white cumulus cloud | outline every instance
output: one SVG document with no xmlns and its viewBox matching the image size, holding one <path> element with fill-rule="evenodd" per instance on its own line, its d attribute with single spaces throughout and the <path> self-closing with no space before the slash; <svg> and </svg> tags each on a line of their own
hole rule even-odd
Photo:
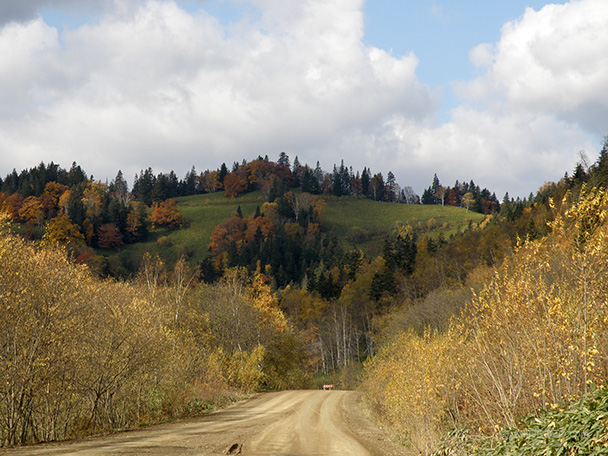
<svg viewBox="0 0 608 456">
<path fill-rule="evenodd" d="M 0 80 L 8 80 L 13 86 L 0 85 L 0 100 L 6 101 L 0 122 L 2 156 L 0 166 L 5 170 L 34 166 L 41 160 L 58 162 L 67 167 L 74 159 L 97 176 L 113 176 L 120 167 L 127 176 L 149 165 L 159 172 L 174 169 L 180 174 L 195 164 L 199 170 L 267 154 L 274 159 L 282 149 L 308 163 L 320 160 L 325 168 L 342 159 L 362 168 L 361 149 L 345 150 L 344 145 L 356 131 L 370 131 L 397 112 L 420 123 L 431 117 L 438 107 L 438 97 L 416 79 L 417 58 L 412 54 L 400 58 L 362 44 L 363 28 L 362 2 L 306 0 L 296 4 L 269 0 L 255 0 L 261 16 L 225 26 L 203 11 L 190 14 L 173 1 L 146 1 L 135 7 L 116 9 L 102 17 L 99 22 L 59 32 L 39 18 L 27 22 L 6 24 L 0 34 L 0 49 L 18 49 L 0 69 Z"/>
<path fill-rule="evenodd" d="M 427 148 L 428 154 L 440 147 L 463 159 L 457 169 L 463 169 L 463 162 L 475 170 L 471 175 L 492 176 L 489 185 L 501 191 L 529 188 L 533 192 L 546 180 L 557 180 L 567 171 L 573 171 L 580 149 L 594 155 L 600 138 L 608 133 L 605 120 L 608 116 L 608 11 L 603 0 L 574 0 L 562 5 L 550 4 L 538 11 L 527 9 L 520 19 L 503 25 L 500 40 L 494 44 L 481 44 L 470 51 L 471 63 L 484 70 L 481 76 L 472 80 L 455 83 L 455 88 L 463 100 L 463 106 L 455 110 L 449 123 L 433 130 Z"/>
<path fill-rule="evenodd" d="M 604 0 L 575 0 L 563 5 L 550 4 L 538 11 L 528 9 L 519 20 L 507 24 L 503 27 L 501 38 L 492 51 L 483 46 L 471 53 L 472 62 L 488 64 L 492 58 L 489 68 L 482 78 L 464 85 L 462 89 L 465 96 L 484 100 L 493 97 L 506 103 L 509 108 L 556 115 L 560 119 L 578 123 L 583 128 L 597 135 L 606 135 L 605 116 L 608 110 L 608 9 Z"/>
<path fill-rule="evenodd" d="M 593 155 L 608 116 L 608 13 L 604 0 L 573 0 L 562 5 L 550 4 L 538 11 L 527 9 L 518 20 L 505 24 L 497 43 L 481 43 L 470 51 L 470 59 L 480 76 L 453 84 L 463 103 L 439 124 L 441 95 L 419 80 L 415 72 L 419 62 L 414 51 L 401 57 L 364 44 L 363 0 L 233 0 L 250 8 L 240 20 L 226 25 L 205 11 L 205 1 L 189 1 L 201 9 L 194 12 L 176 0 L 114 0 L 107 2 L 64 0 L 39 0 L 0 5 L 0 174 L 35 166 L 41 161 L 59 163 L 66 168 L 75 160 L 98 179 L 112 178 L 120 168 L 128 178 L 149 165 L 157 172 L 173 170 L 182 175 L 194 164 L 199 171 L 266 154 L 274 160 L 282 150 L 313 166 L 318 159 L 326 170 L 342 159 L 357 170 L 367 165 L 375 172 L 393 170 L 399 182 L 422 192 L 436 172 L 444 185 L 469 178 L 501 195 L 506 191 L 523 196 L 572 169 L 581 148 Z M 60 30 L 48 24 L 38 13 L 40 6 L 95 13 L 97 20 Z"/>
</svg>

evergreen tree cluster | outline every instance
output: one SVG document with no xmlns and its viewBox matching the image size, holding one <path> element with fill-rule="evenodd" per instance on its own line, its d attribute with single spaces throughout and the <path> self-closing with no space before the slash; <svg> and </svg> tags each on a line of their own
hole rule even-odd
<svg viewBox="0 0 608 456">
<path fill-rule="evenodd" d="M 54 182 L 71 187 L 77 186 L 84 182 L 88 181 L 87 175 L 81 167 L 74 162 L 69 170 L 62 169 L 58 164 L 52 162 L 49 164 L 40 163 L 37 167 L 21 171 L 19 174 L 15 169 L 3 179 L 0 177 L 0 192 L 9 194 L 17 193 L 24 198 L 31 196 L 41 196 L 47 183 Z"/>
<path fill-rule="evenodd" d="M 251 162 L 234 163 L 231 173 L 223 179 L 224 188 L 229 196 L 236 196 L 256 190 L 272 189 L 270 201 L 284 193 L 288 189 L 297 189 L 313 195 L 353 196 L 363 198 L 368 198 L 378 201 L 417 204 L 420 200 L 411 187 L 401 188 L 392 172 L 388 172 L 386 181 L 381 173 L 372 174 L 369 168 L 365 167 L 361 172 L 355 172 L 352 167 L 346 166 L 342 160 L 340 166 L 334 165 L 332 173 L 323 170 L 318 160 L 314 169 L 295 158 L 292 166 L 289 156 L 282 151 L 276 163 L 269 162 L 268 157 L 263 158 L 259 157 Z"/>
<path fill-rule="evenodd" d="M 482 214 L 492 214 L 500 211 L 500 204 L 495 194 L 486 188 L 482 189 L 471 180 L 469 183 L 461 183 L 457 180 L 453 187 L 443 187 L 435 173 L 431 186 L 424 190 L 421 199 L 421 204 L 432 205 L 445 205 L 463 207 Z"/>
<path fill-rule="evenodd" d="M 398 232 L 394 239 L 387 237 L 383 248 L 384 268 L 373 276 L 370 292 L 370 297 L 376 301 L 383 296 L 393 296 L 397 294 L 399 290 L 395 276 L 398 273 L 404 276 L 409 276 L 414 272 L 417 252 L 417 240 L 415 235 L 411 233 Z"/>
<path fill-rule="evenodd" d="M 274 288 L 283 288 L 290 284 L 298 284 L 305 283 L 308 291 L 314 291 L 326 299 L 339 296 L 346 274 L 343 264 L 344 253 L 339 240 L 334 235 L 323 231 L 320 219 L 319 197 L 305 198 L 306 203 L 299 207 L 288 202 L 298 197 L 289 191 L 272 202 L 257 207 L 254 217 L 245 219 L 239 207 L 233 217 L 215 228 L 209 248 L 216 261 L 205 260 L 202 266 L 204 280 L 211 282 L 222 276 L 225 270 L 236 267 L 243 267 L 253 274 L 259 267 L 263 267 L 267 275 L 273 278 Z"/>
<path fill-rule="evenodd" d="M 587 159 L 581 151 L 581 160 L 577 164 L 571 176 L 566 173 L 564 180 L 571 190 L 579 191 L 584 183 L 592 187 L 604 187 L 608 186 L 608 135 L 605 138 L 597 160 L 592 166 L 586 165 Z"/>
</svg>

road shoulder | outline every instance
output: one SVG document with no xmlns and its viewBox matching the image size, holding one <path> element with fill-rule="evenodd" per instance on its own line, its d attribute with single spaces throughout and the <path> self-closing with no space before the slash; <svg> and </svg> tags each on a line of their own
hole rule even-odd
<svg viewBox="0 0 608 456">
<path fill-rule="evenodd" d="M 370 411 L 365 403 L 365 395 L 362 393 L 355 393 L 345 397 L 342 410 L 344 422 L 353 432 L 359 441 L 370 452 L 371 456 L 415 456 L 416 452 L 392 440 L 388 432 L 375 424 Z"/>
</svg>

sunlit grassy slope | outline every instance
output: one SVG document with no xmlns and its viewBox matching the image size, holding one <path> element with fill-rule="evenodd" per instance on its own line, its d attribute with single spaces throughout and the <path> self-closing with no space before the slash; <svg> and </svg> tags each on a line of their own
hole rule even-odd
<svg viewBox="0 0 608 456">
<path fill-rule="evenodd" d="M 442 235 L 447 239 L 450 235 L 459 232 L 468 227 L 469 223 L 478 223 L 485 217 L 481 214 L 450 206 L 410 205 L 371 201 L 367 199 L 343 198 L 330 197 L 327 201 L 326 214 L 326 225 L 331 230 L 348 246 L 355 246 L 372 255 L 380 254 L 384 237 L 400 224 L 409 225 L 421 232 L 425 232 L 434 237 Z"/>
<path fill-rule="evenodd" d="M 255 214 L 256 206 L 263 204 L 263 200 L 259 192 L 251 193 L 238 198 L 227 198 L 223 192 L 177 198 L 178 206 L 185 220 L 185 227 L 172 231 L 161 229 L 151 231 L 147 242 L 142 242 L 127 246 L 122 254 L 127 256 L 137 264 L 145 252 L 159 255 L 167 264 L 172 264 L 181 256 L 185 254 L 189 257 L 193 265 L 198 263 L 208 255 L 208 247 L 213 229 L 220 223 L 234 215 L 240 205 L 244 217 L 250 217 Z M 167 242 L 159 242 L 159 238 L 166 237 Z"/>
<path fill-rule="evenodd" d="M 356 247 L 363 249 L 369 255 L 378 255 L 381 251 L 383 238 L 399 224 L 410 225 L 434 236 L 441 234 L 445 237 L 464 229 L 471 223 L 478 223 L 483 219 L 483 215 L 455 207 L 411 205 L 377 202 L 366 199 L 328 197 L 324 220 L 324 224 L 342 241 L 345 248 Z M 236 198 L 227 198 L 222 191 L 214 194 L 198 195 L 178 198 L 177 202 L 186 222 L 186 227 L 174 231 L 156 230 L 151 233 L 147 242 L 127 246 L 122 254 L 130 257 L 132 261 L 138 262 L 145 252 L 158 253 L 167 263 L 172 264 L 183 254 L 188 254 L 192 264 L 196 264 L 208 255 L 207 250 L 212 232 L 216 226 L 236 213 L 239 205 L 244 217 L 250 217 L 254 215 L 257 205 L 262 205 L 264 201 L 260 193 L 256 192 Z M 166 242 L 159 242 L 160 237 L 166 237 Z"/>
</svg>

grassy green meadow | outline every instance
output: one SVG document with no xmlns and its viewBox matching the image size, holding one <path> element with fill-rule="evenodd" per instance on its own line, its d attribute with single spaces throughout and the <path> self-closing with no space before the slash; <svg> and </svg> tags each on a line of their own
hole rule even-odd
<svg viewBox="0 0 608 456">
<path fill-rule="evenodd" d="M 183 255 L 189 257 L 192 265 L 197 264 L 208 255 L 208 247 L 213 229 L 219 224 L 234 215 L 240 205 L 244 217 L 254 216 L 257 205 L 261 206 L 264 202 L 259 192 L 251 193 L 238 198 L 229 198 L 225 196 L 223 191 L 211 194 L 197 195 L 177 198 L 176 201 L 185 221 L 185 227 L 172 231 L 165 229 L 151 230 L 148 241 L 125 246 L 122 252 L 113 255 L 124 255 L 132 262 L 138 263 L 146 251 L 153 255 L 158 254 L 167 264 L 173 264 Z"/>
<path fill-rule="evenodd" d="M 467 228 L 470 223 L 476 224 L 485 219 L 483 215 L 455 207 L 395 204 L 348 197 L 327 197 L 324 224 L 342 241 L 345 248 L 358 247 L 372 257 L 381 253 L 384 237 L 399 225 L 410 225 L 420 231 L 428 233 L 432 236 L 442 235 L 446 238 Z M 184 197 L 175 199 L 185 220 L 185 226 L 181 229 L 173 231 L 159 229 L 151 231 L 148 241 L 127 246 L 120 252 L 114 253 L 110 256 L 119 256 L 134 264 L 138 263 L 145 252 L 159 255 L 167 264 L 172 264 L 183 255 L 189 257 L 192 265 L 197 264 L 208 255 L 208 247 L 213 229 L 219 224 L 235 214 L 240 205 L 244 217 L 253 217 L 257 205 L 262 205 L 264 201 L 260 192 L 253 192 L 237 198 L 227 198 L 222 192 Z"/>
<path fill-rule="evenodd" d="M 381 253 L 384 237 L 400 225 L 409 225 L 419 232 L 423 232 L 435 237 L 441 235 L 446 238 L 467 228 L 470 223 L 476 224 L 484 220 L 484 215 L 453 206 L 419 205 L 411 205 L 382 202 L 377 202 L 367 199 L 343 198 L 331 197 L 327 199 L 326 216 L 326 227 L 332 231 L 349 246 L 356 246 L 368 254 L 376 256 Z"/>
</svg>

